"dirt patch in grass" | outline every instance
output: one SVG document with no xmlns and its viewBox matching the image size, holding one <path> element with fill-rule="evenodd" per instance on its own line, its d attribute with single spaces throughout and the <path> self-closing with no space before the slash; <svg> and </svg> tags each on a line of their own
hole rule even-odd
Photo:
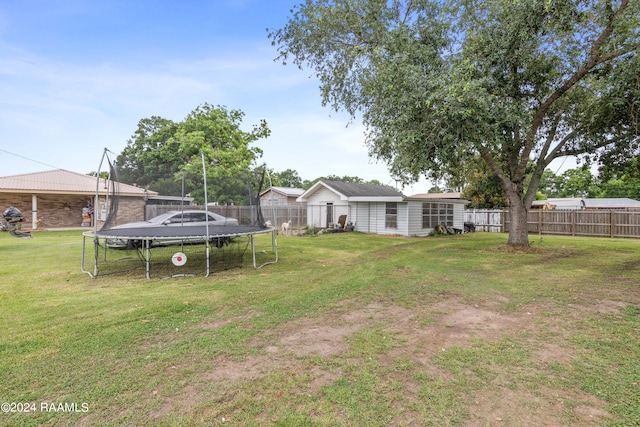
<svg viewBox="0 0 640 427">
<path fill-rule="evenodd" d="M 253 318 L 261 316 L 261 313 L 254 311 L 252 311 L 245 314 L 238 316 L 234 316 L 226 318 L 213 322 L 206 322 L 200 323 L 195 325 L 195 327 L 207 330 L 215 330 L 222 327 L 232 323 L 244 322 Z"/>
<path fill-rule="evenodd" d="M 640 259 L 636 259 L 638 260 L 634 260 L 627 262 L 623 263 L 620 267 L 621 272 L 622 271 L 629 271 L 640 270 Z"/>
<path fill-rule="evenodd" d="M 587 396 L 576 396 L 558 389 L 543 386 L 534 392 L 520 389 L 516 390 L 510 389 L 508 384 L 497 384 L 473 396 L 470 420 L 465 425 L 469 427 L 494 426 L 557 426 L 562 425 L 585 426 L 595 426 L 610 416 L 608 413 L 600 408 L 605 404 L 594 398 Z M 580 398 L 581 404 L 575 404 L 576 397 Z"/>
<path fill-rule="evenodd" d="M 565 342 L 557 323 L 562 321 L 564 315 L 575 317 L 577 313 L 565 314 L 556 307 L 540 304 L 519 307 L 515 310 L 501 310 L 502 306 L 510 301 L 502 296 L 477 304 L 469 304 L 452 295 L 446 295 L 438 303 L 412 308 L 374 303 L 359 305 L 353 301 L 347 301 L 318 317 L 297 319 L 280 325 L 249 342 L 256 352 L 238 361 L 224 356 L 211 361 L 211 368 L 203 377 L 204 383 L 224 384 L 229 391 L 237 384 L 262 378 L 275 372 L 294 372 L 305 376 L 304 393 L 321 395 L 323 386 L 331 386 L 345 377 L 345 367 L 374 362 L 387 382 L 402 383 L 404 388 L 400 412 L 396 419 L 397 425 L 420 425 L 416 408 L 426 403 L 420 392 L 426 380 L 443 382 L 446 386 L 462 388 L 455 397 L 466 410 L 463 426 L 569 425 L 598 425 L 610 418 L 605 403 L 573 386 L 563 384 L 562 369 L 569 369 L 575 351 Z M 393 341 L 389 347 L 366 358 L 353 351 L 353 337 L 361 331 L 382 330 Z M 198 391 L 188 384 L 184 390 L 158 405 L 151 415 L 159 416 L 199 400 Z M 620 313 L 627 305 L 619 301 L 601 300 L 590 306 L 575 306 L 571 307 L 586 316 L 596 313 Z M 479 361 L 476 367 L 472 358 L 462 369 L 469 372 L 463 374 L 448 366 L 450 354 L 460 354 L 466 351 Z M 489 347 L 499 360 L 484 360 L 483 346 Z M 201 325 L 209 330 L 229 324 L 225 321 Z M 505 360 L 500 360 L 501 355 L 493 346 L 504 345 Z M 514 362 L 508 360 L 513 352 Z"/>
<path fill-rule="evenodd" d="M 516 246 L 507 245 L 496 248 L 498 251 L 506 254 L 517 255 L 534 255 L 540 258 L 536 261 L 539 263 L 545 263 L 554 261 L 561 258 L 569 258 L 580 255 L 580 252 L 574 249 L 566 247 L 558 248 L 544 248 L 533 246 Z"/>
</svg>

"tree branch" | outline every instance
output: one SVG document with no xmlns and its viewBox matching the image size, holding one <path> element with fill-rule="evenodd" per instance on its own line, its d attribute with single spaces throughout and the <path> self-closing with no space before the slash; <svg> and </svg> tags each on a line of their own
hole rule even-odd
<svg viewBox="0 0 640 427">
<path fill-rule="evenodd" d="M 610 14 L 607 25 L 591 47 L 588 58 L 580 69 L 575 72 L 564 84 L 553 92 L 541 105 L 535 116 L 525 142 L 525 152 L 523 152 L 523 160 L 528 159 L 537 133 L 542 123 L 544 118 L 553 104 L 597 66 L 605 62 L 625 54 L 631 51 L 634 45 L 613 52 L 603 57 L 599 56 L 602 45 L 609 38 L 613 32 L 613 26 L 614 20 L 629 6 L 629 0 L 622 0 L 619 9 L 614 12 L 610 5 L 608 6 L 612 13 Z"/>
<path fill-rule="evenodd" d="M 480 144 L 476 144 L 476 149 L 477 147 L 479 153 L 482 158 L 487 164 L 492 172 L 498 177 L 502 184 L 504 188 L 512 188 L 512 183 L 510 179 L 505 175 L 503 171 L 499 166 L 491 154 L 488 149 Z"/>
</svg>

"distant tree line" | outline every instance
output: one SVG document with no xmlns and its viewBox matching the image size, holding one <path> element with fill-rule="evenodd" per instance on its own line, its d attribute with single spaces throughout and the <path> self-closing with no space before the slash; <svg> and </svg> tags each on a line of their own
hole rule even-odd
<svg viewBox="0 0 640 427">
<path fill-rule="evenodd" d="M 321 180 L 339 181 L 364 184 L 392 187 L 377 180 L 365 180 L 356 176 L 340 176 L 332 174 L 316 178 L 312 180 L 303 180 L 299 175 L 297 171 L 292 169 L 287 169 L 281 172 L 271 171 L 271 177 L 273 186 L 309 189 L 316 183 Z"/>
<path fill-rule="evenodd" d="M 543 172 L 537 194 L 535 199 L 542 200 L 550 198 L 628 198 L 640 200 L 640 157 L 632 157 L 624 161 L 608 162 L 602 163 L 596 175 L 592 171 L 591 165 L 586 164 L 557 174 L 548 168 Z M 469 208 L 503 208 L 507 206 L 507 199 L 496 177 L 483 167 L 477 167 L 468 171 L 466 175 L 466 183 L 463 190 L 463 196 L 471 201 Z"/>
<path fill-rule="evenodd" d="M 241 205 L 249 203 L 249 189 L 255 193 L 266 188 L 270 183 L 275 186 L 309 188 L 319 180 L 324 179 L 384 185 L 375 180 L 366 181 L 358 177 L 329 175 L 311 180 L 302 180 L 297 171 L 290 169 L 280 172 L 266 169 L 265 164 L 259 165 L 258 161 L 262 156 L 262 150 L 252 145 L 257 141 L 271 135 L 265 120 L 253 125 L 250 132 L 241 129 L 244 113 L 239 110 L 230 110 L 223 106 L 213 106 L 206 103 L 191 111 L 183 121 L 177 122 L 157 116 L 142 119 L 126 146 L 117 158 L 118 178 L 120 182 L 148 189 L 166 196 L 190 195 L 198 203 L 204 203 L 203 172 L 203 156 L 207 177 L 207 200 L 212 203 Z"/>
</svg>

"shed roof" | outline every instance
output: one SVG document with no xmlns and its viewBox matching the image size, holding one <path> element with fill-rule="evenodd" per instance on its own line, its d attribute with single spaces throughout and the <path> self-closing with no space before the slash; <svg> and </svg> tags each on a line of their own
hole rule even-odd
<svg viewBox="0 0 640 427">
<path fill-rule="evenodd" d="M 288 197 L 297 197 L 303 194 L 305 190 L 301 188 L 288 187 L 284 187 L 272 186 L 262 191 L 259 196 L 261 196 L 271 191 L 284 195 Z"/>
<path fill-rule="evenodd" d="M 96 177 L 60 169 L 47 171 L 0 177 L 0 192 L 5 193 L 25 193 L 48 194 L 62 194 L 95 195 L 97 190 L 102 194 L 106 193 L 110 181 L 102 178 L 99 185 Z M 120 195 L 127 196 L 157 196 L 158 192 L 146 191 L 145 189 L 127 184 L 117 183 L 119 188 Z"/>
<path fill-rule="evenodd" d="M 398 202 L 403 200 L 404 196 L 401 192 L 389 187 L 378 185 L 354 183 L 340 181 L 320 180 L 300 196 L 297 200 L 303 202 L 310 196 L 321 188 L 326 188 L 338 195 L 341 200 L 356 201 L 379 201 Z"/>
</svg>

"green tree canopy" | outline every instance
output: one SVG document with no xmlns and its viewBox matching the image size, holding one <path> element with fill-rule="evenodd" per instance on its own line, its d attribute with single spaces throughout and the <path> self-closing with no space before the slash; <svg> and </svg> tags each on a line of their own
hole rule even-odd
<svg viewBox="0 0 640 427">
<path fill-rule="evenodd" d="M 600 192 L 598 193 L 598 197 L 607 198 L 614 198 L 625 197 L 637 200 L 640 200 L 640 178 L 623 177 L 622 179 L 613 179 L 600 183 L 599 186 Z"/>
<path fill-rule="evenodd" d="M 505 193 L 497 176 L 490 171 L 488 167 L 477 154 L 468 163 L 466 167 L 465 180 L 466 184 L 463 190 L 463 198 L 470 200 L 469 208 L 480 209 L 500 209 L 504 208 L 508 205 Z"/>
<path fill-rule="evenodd" d="M 163 195 L 181 196 L 184 181 L 185 193 L 190 193 L 200 204 L 204 201 L 202 156 L 204 154 L 207 177 L 208 200 L 223 203 L 244 203 L 248 197 L 247 177 L 245 172 L 251 168 L 252 163 L 262 155 L 262 150 L 250 145 L 259 139 L 268 137 L 270 132 L 264 119 L 247 132 L 241 129 L 244 113 L 238 110 L 228 110 L 223 106 L 214 107 L 205 103 L 194 110 L 180 123 L 155 116 L 141 120 L 136 130 L 117 160 L 122 182 L 148 188 Z"/>
<path fill-rule="evenodd" d="M 596 197 L 599 191 L 596 186 L 596 179 L 593 175 L 588 167 L 582 167 L 578 168 L 565 170 L 561 175 L 555 177 L 553 181 L 553 187 L 554 191 L 543 191 L 547 197 L 574 198 L 577 197 L 581 198 Z"/>
<path fill-rule="evenodd" d="M 423 175 L 433 179 L 460 169 L 470 156 L 480 155 L 502 186 L 508 200 L 511 217 L 509 244 L 528 246 L 527 215 L 545 168 L 555 159 L 567 156 L 589 156 L 595 159 L 608 153 L 628 155 L 639 147 L 640 83 L 638 79 L 640 4 L 637 0 L 486 0 L 308 0 L 292 10 L 292 16 L 283 28 L 268 32 L 281 61 L 311 67 L 320 81 L 322 103 L 361 118 L 367 130 L 366 140 L 372 157 L 388 162 L 391 173 L 409 183 Z"/>
<path fill-rule="evenodd" d="M 316 183 L 321 180 L 340 181 L 361 184 L 365 184 L 385 186 L 392 188 L 391 186 L 380 183 L 378 180 L 368 180 L 368 181 L 356 176 L 348 176 L 346 175 L 341 177 L 339 176 L 330 174 L 330 175 L 319 177 L 312 180 L 305 180 L 303 183 L 302 188 L 307 189 L 311 188 Z"/>
<path fill-rule="evenodd" d="M 278 183 L 277 185 L 279 186 L 295 188 L 301 188 L 303 184 L 302 180 L 299 175 L 297 171 L 292 169 L 286 169 L 285 171 L 279 172 L 273 174 L 275 179 Z"/>
</svg>

